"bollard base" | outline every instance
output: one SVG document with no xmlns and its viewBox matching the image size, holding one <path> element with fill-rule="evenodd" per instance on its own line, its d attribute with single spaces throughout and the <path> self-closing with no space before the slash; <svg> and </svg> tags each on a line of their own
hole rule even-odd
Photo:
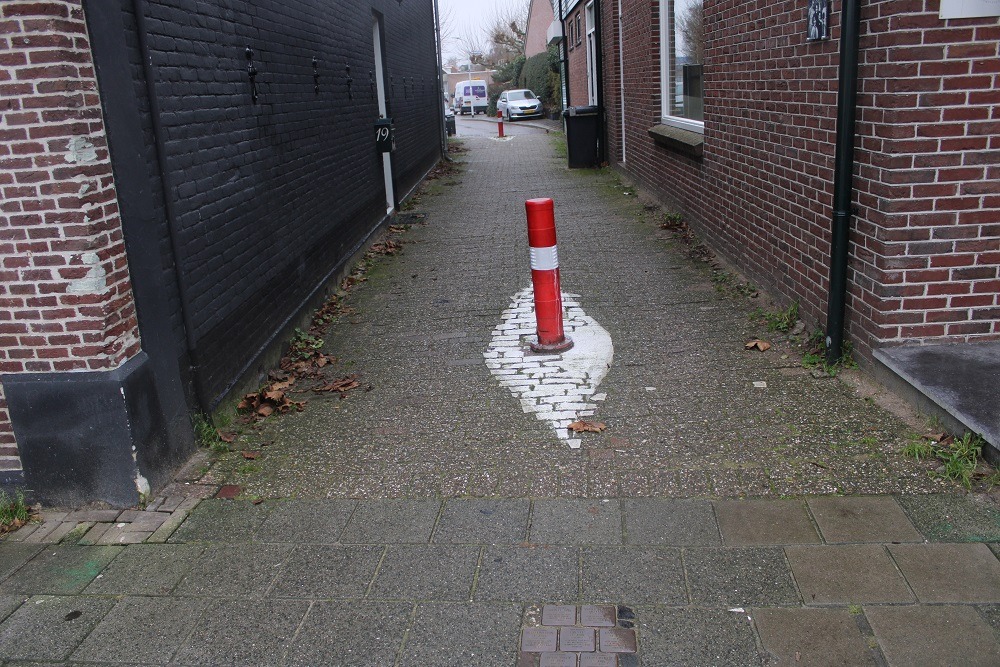
<svg viewBox="0 0 1000 667">
<path fill-rule="evenodd" d="M 571 338 L 567 336 L 563 340 L 556 343 L 552 343 L 546 344 L 538 342 L 537 339 L 529 342 L 529 346 L 532 351 L 538 353 L 552 354 L 564 352 L 572 348 L 574 344 Z"/>
</svg>

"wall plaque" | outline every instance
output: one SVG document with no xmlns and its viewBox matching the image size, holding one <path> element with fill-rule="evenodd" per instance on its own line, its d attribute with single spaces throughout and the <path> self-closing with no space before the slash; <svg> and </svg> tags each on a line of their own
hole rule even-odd
<svg viewBox="0 0 1000 667">
<path fill-rule="evenodd" d="M 941 0 L 939 17 L 943 19 L 964 18 L 993 17 L 1000 16 L 1000 0 Z"/>
</svg>

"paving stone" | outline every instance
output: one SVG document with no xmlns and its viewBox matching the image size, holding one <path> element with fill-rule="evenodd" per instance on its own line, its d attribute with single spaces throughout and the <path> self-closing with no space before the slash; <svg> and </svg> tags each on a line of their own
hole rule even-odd
<svg viewBox="0 0 1000 667">
<path fill-rule="evenodd" d="M 827 546 L 789 546 L 785 550 L 790 564 L 806 605 L 914 602 L 913 596 L 882 545 L 831 545 Z"/>
<path fill-rule="evenodd" d="M 579 595 L 579 550 L 574 547 L 550 547 L 532 545 L 528 546 L 492 546 L 485 549 L 473 598 L 478 601 L 559 601 L 576 600 Z"/>
<path fill-rule="evenodd" d="M 122 512 L 122 510 L 88 510 L 84 509 L 71 512 L 61 520 L 73 522 L 115 522 Z"/>
<path fill-rule="evenodd" d="M 618 667 L 618 656 L 614 654 L 594 653 L 588 653 L 579 655 L 579 667 Z M 634 663 L 637 667 L 638 662 Z"/>
<path fill-rule="evenodd" d="M 99 547 L 63 545 L 46 547 L 17 571 L 16 576 L 8 578 L 0 586 L 0 594 L 18 593 L 23 594 L 42 594 L 65 595 L 79 593 L 121 552 L 122 547 L 103 546 Z"/>
<path fill-rule="evenodd" d="M 72 651 L 91 631 L 115 604 L 114 600 L 105 598 L 37 596 L 27 600 L 9 617 L 0 626 L 0 659 L 61 661 L 67 658 Z"/>
<path fill-rule="evenodd" d="M 85 590 L 86 594 L 109 595 L 168 595 L 197 560 L 205 548 L 198 544 L 164 544 L 162 545 L 133 545 L 124 549 L 111 563 Z"/>
<path fill-rule="evenodd" d="M 182 649 L 175 656 L 175 662 L 184 665 L 252 665 L 262 667 L 282 664 L 284 654 L 291 643 L 296 630 L 311 605 L 305 601 L 279 600 L 223 600 L 209 603 L 202 617 Z"/>
<path fill-rule="evenodd" d="M 817 667 L 851 667 L 878 664 L 873 653 L 850 612 L 846 609 L 776 608 L 753 609 L 752 615 L 764 648 L 771 655 L 773 667 L 797 667 L 801 665 L 813 665 Z"/>
<path fill-rule="evenodd" d="M 199 619 L 208 601 L 179 598 L 129 597 L 122 600 L 103 619 L 72 655 L 72 660 L 102 662 L 167 663 Z"/>
<path fill-rule="evenodd" d="M 535 543 L 576 545 L 583 544 L 622 544 L 621 514 L 618 500 L 555 499 L 534 501 L 530 541 Z"/>
<path fill-rule="evenodd" d="M 530 501 L 526 499 L 500 500 L 489 499 L 451 499 L 445 505 L 433 541 L 439 543 L 489 544 L 497 545 L 521 543 L 527 539 L 527 528 L 530 509 Z"/>
<path fill-rule="evenodd" d="M 559 628 L 559 650 L 567 652 L 592 652 L 596 650 L 596 637 L 594 628 L 567 627 Z"/>
<path fill-rule="evenodd" d="M 616 625 L 618 620 L 618 610 L 615 606 L 605 605 L 583 605 L 580 609 L 580 621 L 581 625 L 593 627 L 612 627 Z M 622 609 L 628 609 L 623 606 Z"/>
<path fill-rule="evenodd" d="M 594 602 L 622 602 L 630 604 L 662 604 L 679 605 L 688 603 L 683 568 L 679 549 L 635 547 L 594 547 L 583 549 L 582 592 L 583 599 Z"/>
<path fill-rule="evenodd" d="M 345 544 L 364 543 L 427 543 L 430 539 L 432 531 L 440 509 L 440 502 L 433 500 L 383 500 L 381 501 L 364 501 L 359 504 L 343 535 L 342 540 Z"/>
<path fill-rule="evenodd" d="M 190 542 L 197 541 L 220 542 L 245 542 L 250 540 L 253 534 L 265 520 L 269 508 L 246 501 L 208 499 L 202 501 L 188 516 L 184 522 L 169 538 L 169 542 Z"/>
<path fill-rule="evenodd" d="M 147 540 L 148 543 L 165 543 L 184 522 L 191 512 L 187 510 L 177 510 L 172 513 L 153 533 Z"/>
<path fill-rule="evenodd" d="M 539 667 L 577 667 L 577 655 L 574 653 L 556 652 L 554 653 L 542 653 L 539 657 Z"/>
<path fill-rule="evenodd" d="M 313 544 L 297 546 L 282 567 L 270 595 L 285 598 L 329 599 L 344 598 L 363 598 L 378 566 L 384 547 L 376 545 L 359 545 L 343 546 Z"/>
<path fill-rule="evenodd" d="M 394 664 L 413 616 L 413 605 L 409 603 L 367 602 L 361 603 L 317 602 L 310 609 L 288 652 L 287 664 L 306 667 L 318 665 L 336 665 L 340 667 L 381 667 Z"/>
<path fill-rule="evenodd" d="M 824 538 L 827 543 L 872 542 L 920 542 L 923 538 L 913 526 L 894 498 L 890 496 L 870 497 L 821 497 L 808 499 L 808 504 Z"/>
<path fill-rule="evenodd" d="M 0 541 L 0 582 L 30 560 L 42 550 L 42 546 L 35 544 L 29 544 L 14 542 Z"/>
<path fill-rule="evenodd" d="M 278 574 L 282 564 L 292 549 L 292 545 L 238 545 L 224 544 L 208 546 L 174 590 L 174 595 L 205 597 L 258 597 L 264 594 Z"/>
<path fill-rule="evenodd" d="M 25 600 L 25 596 L 0 596 L 0 623 L 17 609 Z"/>
<path fill-rule="evenodd" d="M 1000 653 L 1000 642 L 991 628 L 971 606 L 915 606 L 865 607 L 864 611 L 890 667 L 907 667 L 913 665 L 960 665 L 964 667 L 996 667 Z"/>
<path fill-rule="evenodd" d="M 890 553 L 920 602 L 933 603 L 963 602 L 967 603 L 1000 602 L 1000 561 L 985 544 L 915 544 L 915 545 L 889 545 Z"/>
<path fill-rule="evenodd" d="M 987 623 L 993 628 L 997 636 L 998 640 L 1000 640 L 1000 605 L 977 605 L 976 607 L 979 612 Z"/>
<path fill-rule="evenodd" d="M 577 620 L 577 607 L 574 605 L 544 605 L 542 609 L 542 614 L 541 623 L 545 626 L 571 626 L 576 624 Z"/>
<path fill-rule="evenodd" d="M 721 544 L 720 535 L 711 502 L 702 500 L 690 500 L 647 498 L 622 500 L 628 544 L 679 546 L 713 546 Z"/>
<path fill-rule="evenodd" d="M 685 549 L 683 555 L 692 604 L 737 606 L 768 606 L 797 604 L 799 599 L 781 548 L 753 547 L 716 549 Z"/>
<path fill-rule="evenodd" d="M 1000 510 L 987 499 L 971 494 L 955 495 L 937 494 L 935 495 L 906 495 L 898 497 L 898 501 L 917 529 L 927 538 L 932 541 L 961 542 L 1000 542 Z"/>
<path fill-rule="evenodd" d="M 420 545 L 389 545 L 370 596 L 377 598 L 390 599 L 453 601 L 465 601 L 469 599 L 480 551 L 479 547 L 463 546 Z"/>
<path fill-rule="evenodd" d="M 716 501 L 715 508 L 718 520 L 725 544 L 733 546 L 801 544 L 808 543 L 819 543 L 820 539 L 807 514 L 804 503 L 798 500 L 735 500 L 733 501 Z"/>
<path fill-rule="evenodd" d="M 356 506 L 356 501 L 323 499 L 306 501 L 286 500 L 264 503 L 269 506 L 269 515 L 254 535 L 254 541 L 276 543 L 337 543 Z"/>
<path fill-rule="evenodd" d="M 601 652 L 606 653 L 637 653 L 637 643 L 636 634 L 633 629 L 613 628 L 600 628 L 599 633 L 599 647 Z"/>
<path fill-rule="evenodd" d="M 539 653 L 556 651 L 558 647 L 558 629 L 549 627 L 528 627 L 521 630 L 521 639 L 520 648 L 522 652 L 530 652 Z"/>
<path fill-rule="evenodd" d="M 658 607 L 638 610 L 639 632 L 641 639 L 642 665 L 711 665 L 715 667 L 742 667 L 757 666 L 761 664 L 751 624 L 746 614 L 714 609 Z"/>
<path fill-rule="evenodd" d="M 454 604 L 420 604 L 417 610 L 415 623 L 407 638 L 399 667 L 449 667 L 473 665 L 477 667 L 509 667 L 516 659 L 520 637 L 518 630 L 521 618 L 521 607 L 515 605 Z"/>
</svg>

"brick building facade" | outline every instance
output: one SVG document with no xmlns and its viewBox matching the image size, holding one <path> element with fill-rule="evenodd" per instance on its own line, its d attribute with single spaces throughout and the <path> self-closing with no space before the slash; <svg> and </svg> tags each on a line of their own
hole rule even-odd
<svg viewBox="0 0 1000 667">
<path fill-rule="evenodd" d="M 163 481 L 192 450 L 191 413 L 213 411 L 238 385 L 258 378 L 271 354 L 336 274 L 439 159 L 442 134 L 433 1 L 298 2 L 197 2 L 190 0 L 5 0 L 0 6 L 0 275 L 0 485 L 26 485 L 36 497 L 56 502 L 102 500 L 126 505 Z M 381 97 L 396 126 L 389 183 L 372 135 Z"/>
<path fill-rule="evenodd" d="M 604 101 L 608 161 L 682 212 L 696 231 L 745 274 L 787 303 L 799 302 L 804 319 L 815 326 L 825 323 L 830 275 L 830 226 L 836 129 L 841 1 L 830 2 L 828 38 L 810 39 L 806 2 L 786 0 L 703 1 L 703 122 L 669 117 L 665 95 L 680 95 L 681 84 L 665 76 L 665 43 L 678 38 L 670 17 L 675 0 L 604 0 L 601 4 Z M 875 0 L 861 3 L 857 112 L 847 305 L 847 336 L 861 360 L 870 362 L 875 349 L 902 344 L 965 343 L 1000 339 L 1000 24 L 996 17 L 941 19 L 938 0 Z"/>
</svg>

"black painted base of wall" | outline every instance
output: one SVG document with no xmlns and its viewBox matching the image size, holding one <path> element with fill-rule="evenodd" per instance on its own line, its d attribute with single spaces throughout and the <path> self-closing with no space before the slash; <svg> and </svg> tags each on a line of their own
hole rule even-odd
<svg viewBox="0 0 1000 667">
<path fill-rule="evenodd" d="M 23 488 L 25 483 L 23 471 L 4 471 L 0 472 L 0 491 L 11 493 L 18 489 Z"/>
<path fill-rule="evenodd" d="M 194 443 L 171 442 L 148 355 L 141 353 L 120 368 L 106 372 L 33 374 L 8 375 L 3 378 L 4 389 L 24 470 L 23 484 L 30 499 L 48 504 L 74 506 L 95 501 L 103 501 L 119 507 L 133 506 L 139 502 L 141 494 L 164 483 L 172 472 L 191 452 Z"/>
</svg>

